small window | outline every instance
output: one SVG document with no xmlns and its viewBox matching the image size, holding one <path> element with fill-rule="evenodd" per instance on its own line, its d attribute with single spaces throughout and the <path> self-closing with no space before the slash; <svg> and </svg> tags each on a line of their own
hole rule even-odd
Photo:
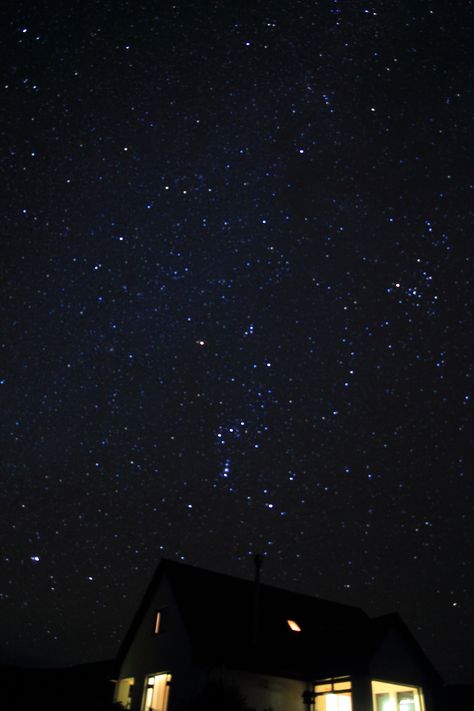
<svg viewBox="0 0 474 711">
<path fill-rule="evenodd" d="M 288 618 L 287 623 L 290 629 L 294 632 L 301 632 L 301 628 L 296 621 L 289 619 Z"/>
<path fill-rule="evenodd" d="M 164 612 L 163 610 L 159 610 L 155 612 L 154 629 L 154 634 L 159 634 L 163 632 L 163 622 Z"/>
</svg>

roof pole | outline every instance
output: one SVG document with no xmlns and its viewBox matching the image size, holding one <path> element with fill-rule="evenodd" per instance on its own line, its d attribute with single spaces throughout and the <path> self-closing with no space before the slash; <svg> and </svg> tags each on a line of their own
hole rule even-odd
<svg viewBox="0 0 474 711">
<path fill-rule="evenodd" d="M 263 563 L 263 556 L 257 553 L 254 557 L 255 574 L 254 589 L 253 614 L 252 627 L 252 643 L 255 647 L 258 642 L 258 638 L 260 619 L 260 586 L 261 570 Z"/>
</svg>

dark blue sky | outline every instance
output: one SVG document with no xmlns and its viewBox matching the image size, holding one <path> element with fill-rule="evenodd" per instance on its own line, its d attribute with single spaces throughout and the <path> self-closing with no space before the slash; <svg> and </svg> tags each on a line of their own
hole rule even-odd
<svg viewBox="0 0 474 711">
<path fill-rule="evenodd" d="M 113 657 L 160 555 L 250 578 L 254 552 L 266 554 L 264 581 L 360 606 L 372 616 L 397 609 L 447 681 L 472 681 L 473 483 L 467 460 L 471 447 L 472 337 L 472 2 L 363 1 L 219 2 L 123 2 L 8 3 L 4 24 L 1 151 L 2 190 L 1 413 L 3 498 L 1 523 L 0 618 L 3 660 L 57 665 Z"/>
</svg>

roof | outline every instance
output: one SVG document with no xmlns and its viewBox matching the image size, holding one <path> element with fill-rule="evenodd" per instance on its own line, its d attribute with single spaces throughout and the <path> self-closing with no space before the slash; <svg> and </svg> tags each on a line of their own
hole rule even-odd
<svg viewBox="0 0 474 711">
<path fill-rule="evenodd" d="M 259 619 L 256 645 L 252 638 L 255 602 L 255 582 L 168 560 L 162 559 L 152 579 L 118 654 L 118 664 L 123 660 L 140 624 L 148 609 L 163 576 L 169 581 L 197 658 L 204 660 L 241 666 L 244 659 L 246 668 L 267 666 L 269 670 L 296 677 L 303 677 L 316 667 L 325 675 L 330 667 L 332 673 L 348 673 L 348 667 L 355 671 L 355 660 L 360 658 L 360 646 L 369 621 L 367 615 L 358 608 L 285 590 L 264 584 L 259 585 Z M 301 627 L 301 632 L 292 632 L 287 623 L 290 618 Z"/>
<path fill-rule="evenodd" d="M 426 655 L 416 639 L 411 632 L 398 613 L 390 613 L 375 618 L 371 620 L 371 634 L 373 649 L 375 650 L 378 646 L 386 637 L 390 630 L 395 631 L 404 641 L 406 647 L 410 649 L 416 657 L 420 668 L 426 677 L 430 679 L 432 684 L 440 685 L 442 680 L 437 670 Z"/>
<path fill-rule="evenodd" d="M 164 575 L 170 584 L 190 639 L 197 660 L 218 664 L 222 664 L 295 678 L 323 678 L 367 672 L 371 655 L 388 620 L 373 621 L 359 608 L 262 584 L 258 587 L 258 634 L 253 636 L 256 592 L 255 582 L 168 560 L 162 558 L 119 652 L 118 664 L 123 660 L 141 622 Z M 287 620 L 294 620 L 302 628 L 300 632 L 291 632 Z"/>
</svg>

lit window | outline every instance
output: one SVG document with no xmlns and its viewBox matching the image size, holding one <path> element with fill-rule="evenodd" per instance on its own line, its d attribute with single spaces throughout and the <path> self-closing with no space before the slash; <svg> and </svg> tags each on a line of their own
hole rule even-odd
<svg viewBox="0 0 474 711">
<path fill-rule="evenodd" d="M 131 707 L 132 696 L 134 684 L 134 678 L 125 678 L 119 680 L 116 685 L 115 694 L 115 701 L 121 703 L 124 709 L 130 709 Z"/>
<path fill-rule="evenodd" d="M 351 682 L 350 678 L 326 680 L 320 683 L 315 686 L 315 700 L 316 711 L 352 711 L 352 703 Z"/>
<path fill-rule="evenodd" d="M 413 687 L 406 685 L 389 683 L 378 681 L 372 681 L 373 705 L 375 711 L 424 711 L 424 704 L 422 690 L 417 687 Z"/>
<path fill-rule="evenodd" d="M 155 618 L 154 629 L 154 634 L 159 634 L 162 630 L 162 619 L 163 615 L 161 610 L 156 612 Z"/>
<path fill-rule="evenodd" d="M 143 711 L 167 711 L 169 696 L 169 690 L 171 678 L 170 674 L 162 673 L 146 676 L 143 701 Z"/>
<path fill-rule="evenodd" d="M 296 622 L 293 620 L 288 619 L 287 622 L 288 625 L 290 629 L 294 632 L 301 632 L 301 629 L 297 622 Z"/>
</svg>

